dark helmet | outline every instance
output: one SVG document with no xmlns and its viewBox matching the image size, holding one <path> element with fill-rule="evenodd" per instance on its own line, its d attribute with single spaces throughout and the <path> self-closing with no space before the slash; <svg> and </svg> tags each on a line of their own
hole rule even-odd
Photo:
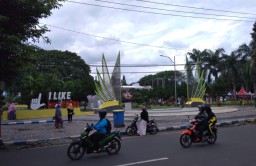
<svg viewBox="0 0 256 166">
<path fill-rule="evenodd" d="M 203 105 L 198 105 L 199 111 L 201 112 L 205 110 L 205 106 Z"/>
<path fill-rule="evenodd" d="M 212 111 L 210 107 L 211 106 L 205 106 L 205 110 L 207 114 L 211 113 Z"/>
<path fill-rule="evenodd" d="M 100 119 L 105 118 L 107 114 L 107 111 L 104 109 L 102 109 L 98 111 Z"/>
</svg>

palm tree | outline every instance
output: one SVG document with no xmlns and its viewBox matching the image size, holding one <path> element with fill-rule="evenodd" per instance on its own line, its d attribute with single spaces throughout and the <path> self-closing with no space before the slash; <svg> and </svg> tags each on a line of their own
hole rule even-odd
<svg viewBox="0 0 256 166">
<path fill-rule="evenodd" d="M 205 51 L 201 52 L 201 51 L 197 49 L 193 49 L 192 52 L 189 52 L 186 54 L 190 56 L 188 57 L 192 60 L 187 63 L 192 67 L 192 69 L 195 68 L 198 61 L 201 62 L 203 62 L 204 61 Z M 202 68 L 202 66 L 200 63 L 200 68 Z"/>
<path fill-rule="evenodd" d="M 254 31 L 251 34 L 252 38 L 252 42 L 250 44 L 252 52 L 251 53 L 251 78 L 253 79 L 254 91 L 254 96 L 256 96 L 256 78 L 255 80 L 256 76 L 256 22 L 255 22 L 252 29 Z"/>
<path fill-rule="evenodd" d="M 231 80 L 232 90 L 234 94 L 234 98 L 236 99 L 236 81 L 239 75 L 238 76 L 239 62 L 239 57 L 235 50 L 234 52 L 233 50 L 230 55 L 224 54 L 220 64 L 221 64 L 221 68 L 222 74 L 226 74 L 229 78 Z"/>
<path fill-rule="evenodd" d="M 239 71 L 241 78 L 242 81 L 246 91 L 248 91 L 249 87 L 249 83 L 251 80 L 250 63 L 251 65 L 251 50 L 250 46 L 246 45 L 247 44 L 244 44 L 240 45 L 236 52 L 238 57 L 240 58 L 240 66 Z"/>
<path fill-rule="evenodd" d="M 207 81 L 209 84 L 212 80 L 212 76 L 217 80 L 219 72 L 220 72 L 220 63 L 222 56 L 225 51 L 223 48 L 216 49 L 214 53 L 213 51 L 208 49 L 207 51 L 206 49 L 207 55 L 204 60 L 204 66 L 208 73 L 207 80 Z"/>
</svg>

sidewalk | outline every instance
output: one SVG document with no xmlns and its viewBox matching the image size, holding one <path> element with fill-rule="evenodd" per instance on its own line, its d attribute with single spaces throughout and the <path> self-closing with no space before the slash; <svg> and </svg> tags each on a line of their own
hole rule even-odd
<svg viewBox="0 0 256 166">
<path fill-rule="evenodd" d="M 83 130 L 87 123 L 92 124 L 97 122 L 99 118 L 97 114 L 93 115 L 81 116 L 74 116 L 71 124 L 66 121 L 67 117 L 64 117 L 64 127 L 59 129 L 55 129 L 54 124 L 52 119 L 41 119 L 9 121 L 2 121 L 2 139 L 5 144 L 9 145 L 13 144 L 14 145 L 35 144 L 40 143 L 49 144 L 53 144 L 70 143 L 70 139 L 78 137 Z M 182 129 L 186 127 L 188 123 L 188 116 L 192 117 L 198 113 L 198 108 L 174 108 L 172 109 L 168 109 L 148 110 L 150 119 L 155 119 L 160 131 L 165 131 L 169 130 Z M 256 111 L 255 107 L 251 106 L 232 106 L 228 107 L 212 107 L 213 112 L 215 113 L 218 119 L 218 125 L 223 126 L 228 124 L 232 124 L 244 122 L 248 120 L 254 122 L 256 119 Z M 141 110 L 132 110 L 127 112 L 126 110 L 124 120 L 125 127 L 118 128 L 122 134 L 125 134 L 126 127 L 130 124 L 136 114 L 140 114 Z M 113 129 L 115 131 L 113 120 L 113 114 L 108 112 L 107 118 L 111 121 Z"/>
</svg>

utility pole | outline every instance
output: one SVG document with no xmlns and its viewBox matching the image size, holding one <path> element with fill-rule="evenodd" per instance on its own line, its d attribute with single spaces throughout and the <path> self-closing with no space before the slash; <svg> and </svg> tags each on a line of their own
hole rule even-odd
<svg viewBox="0 0 256 166">
<path fill-rule="evenodd" d="M 161 57 L 165 57 L 169 59 L 171 62 L 172 63 L 174 64 L 174 73 L 175 87 L 175 103 L 174 101 L 176 107 L 177 105 L 177 95 L 176 82 L 176 69 L 175 56 L 174 57 L 174 61 L 169 57 L 168 56 L 160 55 Z"/>
</svg>

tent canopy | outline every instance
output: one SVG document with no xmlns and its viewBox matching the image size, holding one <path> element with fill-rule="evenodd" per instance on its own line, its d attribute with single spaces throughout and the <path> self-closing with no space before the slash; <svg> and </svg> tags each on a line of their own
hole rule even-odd
<svg viewBox="0 0 256 166">
<path fill-rule="evenodd" d="M 251 93 L 247 93 L 242 86 L 241 89 L 240 88 L 239 92 L 236 93 L 236 95 L 241 96 L 248 95 L 246 96 L 251 96 L 252 94 Z"/>
</svg>

